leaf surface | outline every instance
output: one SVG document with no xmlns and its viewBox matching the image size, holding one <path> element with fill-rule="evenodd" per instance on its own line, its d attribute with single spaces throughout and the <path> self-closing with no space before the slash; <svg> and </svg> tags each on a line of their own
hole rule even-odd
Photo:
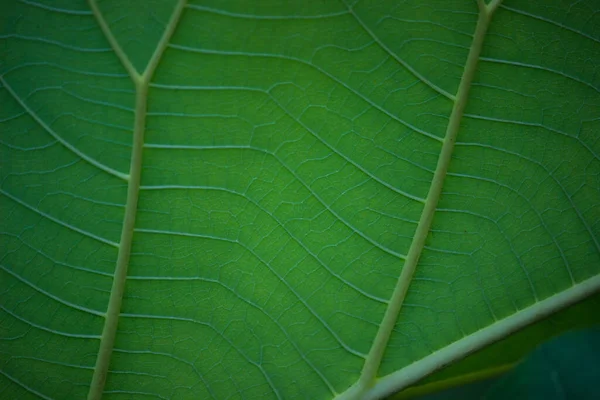
<svg viewBox="0 0 600 400">
<path fill-rule="evenodd" d="M 451 363 L 600 290 L 600 13 L 595 2 L 390 2 L 145 2 L 48 2 L 23 0 L 4 3 L 0 24 L 1 217 L 0 306 L 0 393 L 7 398 L 95 399 L 144 398 L 378 398 L 403 389 Z M 570 312 L 567 325 L 548 322 L 533 335 L 514 339 L 529 346 L 573 326 L 599 320 L 589 305 Z M 451 374 L 459 377 L 504 362 L 471 363 Z M 506 357 L 515 362 L 524 350 L 513 348 Z"/>
</svg>

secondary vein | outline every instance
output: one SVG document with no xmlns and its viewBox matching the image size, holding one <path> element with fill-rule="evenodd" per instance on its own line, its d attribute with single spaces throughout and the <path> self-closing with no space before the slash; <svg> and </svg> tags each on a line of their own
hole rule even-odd
<svg viewBox="0 0 600 400">
<path fill-rule="evenodd" d="M 501 1 L 495 0 L 487 6 L 483 0 L 478 0 L 479 11 L 478 20 L 463 74 L 460 82 L 442 146 L 440 155 L 427 198 L 401 273 L 396 285 L 380 326 L 369 353 L 357 384 L 346 394 L 350 397 L 360 396 L 374 384 L 383 356 L 401 309 L 430 229 L 449 165 L 463 114 L 467 103 L 469 91 L 475 74 L 485 35 L 489 26 L 493 13 Z M 340 397 L 345 397 L 343 393 Z"/>
</svg>

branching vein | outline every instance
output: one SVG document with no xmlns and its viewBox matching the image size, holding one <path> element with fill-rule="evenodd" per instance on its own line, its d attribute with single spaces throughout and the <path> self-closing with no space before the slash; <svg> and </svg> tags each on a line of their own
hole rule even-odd
<svg viewBox="0 0 600 400">
<path fill-rule="evenodd" d="M 368 356 L 357 384 L 341 395 L 340 399 L 349 399 L 362 398 L 367 390 L 373 387 L 383 356 L 405 298 L 431 226 L 437 205 L 450 162 L 461 121 L 468 98 L 469 91 L 473 80 L 483 43 L 493 12 L 501 2 L 496 0 L 487 5 L 482 0 L 478 0 L 479 15 L 475 31 L 461 81 L 459 85 L 450 117 L 438 162 L 425 204 L 401 273 Z"/>
<path fill-rule="evenodd" d="M 147 96 L 150 81 L 171 37 L 177 26 L 186 2 L 182 0 L 178 2 L 161 38 L 144 72 L 140 74 L 135 68 L 111 31 L 95 0 L 89 0 L 90 7 L 103 33 L 131 78 L 135 86 L 136 92 L 133 140 L 126 206 L 113 282 L 97 360 L 87 400 L 100 400 L 103 392 L 115 340 L 118 322 L 124 291 L 136 217 L 142 166 L 142 158 L 147 108 Z"/>
</svg>

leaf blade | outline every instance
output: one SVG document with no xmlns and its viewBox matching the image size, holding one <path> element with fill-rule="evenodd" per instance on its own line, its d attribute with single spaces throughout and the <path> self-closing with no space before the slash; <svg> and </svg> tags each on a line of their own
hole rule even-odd
<svg viewBox="0 0 600 400">
<path fill-rule="evenodd" d="M 453 10 L 425 5 L 404 10 L 364 2 L 350 7 L 360 20 L 336 4 L 281 9 L 278 5 L 190 5 L 164 54 L 148 89 L 146 121 L 142 179 L 127 286 L 105 397 L 221 398 L 238 395 L 250 397 L 333 397 L 355 383 L 397 277 L 399 263 L 407 255 L 435 169 L 451 103 L 445 93 L 455 92 L 466 51 L 464 44 L 474 24 L 472 9 Z M 569 13 L 561 23 L 535 12 L 528 3 L 522 10 L 510 5 L 499 7 L 492 25 L 439 206 L 404 307 L 383 361 L 381 375 L 393 373 L 466 336 L 553 295 L 597 275 L 597 155 L 594 68 L 568 61 L 563 72 L 550 57 L 535 65 L 536 46 L 517 51 L 507 43 L 526 44 L 520 32 L 562 39 L 576 53 L 594 48 L 594 25 L 582 26 Z M 10 341 L 3 340 L 1 361 L 10 397 L 24 397 L 15 381 L 51 398 L 80 397 L 91 376 L 99 319 L 84 313 L 78 326 L 64 302 L 93 310 L 105 310 L 116 251 L 82 232 L 117 243 L 127 195 L 122 173 L 128 166 L 135 107 L 134 90 L 88 11 L 21 2 L 7 19 L 2 38 L 8 49 L 2 59 L 2 152 L 12 161 L 2 165 L 2 191 L 2 217 L 8 221 L 2 239 L 4 307 Z M 549 94 L 561 90 L 582 104 L 569 105 L 557 98 L 563 112 L 540 119 L 536 112 L 556 105 L 526 79 L 545 78 Z M 572 170 L 542 147 L 525 146 L 533 140 L 564 152 Z M 19 24 L 19 13 L 46 20 L 45 28 Z M 142 77 L 145 63 L 137 54 L 135 73 Z M 34 345 L 36 339 L 50 343 L 50 351 Z M 498 89 L 520 84 L 523 93 Z M 489 98 L 501 99 L 494 108 L 485 107 Z M 571 41 L 569 34 L 585 38 L 586 42 Z M 547 54 L 561 55 L 555 46 Z"/>
</svg>

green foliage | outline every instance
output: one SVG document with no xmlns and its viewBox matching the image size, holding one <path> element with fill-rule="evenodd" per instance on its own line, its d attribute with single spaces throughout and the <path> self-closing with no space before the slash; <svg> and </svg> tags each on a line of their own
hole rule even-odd
<svg viewBox="0 0 600 400">
<path fill-rule="evenodd" d="M 436 388 L 505 368 L 541 341 L 573 327 L 595 323 L 600 277 L 600 10 L 596 1 L 405 1 L 189 1 L 91 1 L 3 0 L 0 16 L 0 172 L 0 397 L 9 399 L 240 398 L 378 398 L 425 380 L 423 387 Z M 433 372 L 482 348 L 486 349 L 444 371 Z"/>
</svg>

